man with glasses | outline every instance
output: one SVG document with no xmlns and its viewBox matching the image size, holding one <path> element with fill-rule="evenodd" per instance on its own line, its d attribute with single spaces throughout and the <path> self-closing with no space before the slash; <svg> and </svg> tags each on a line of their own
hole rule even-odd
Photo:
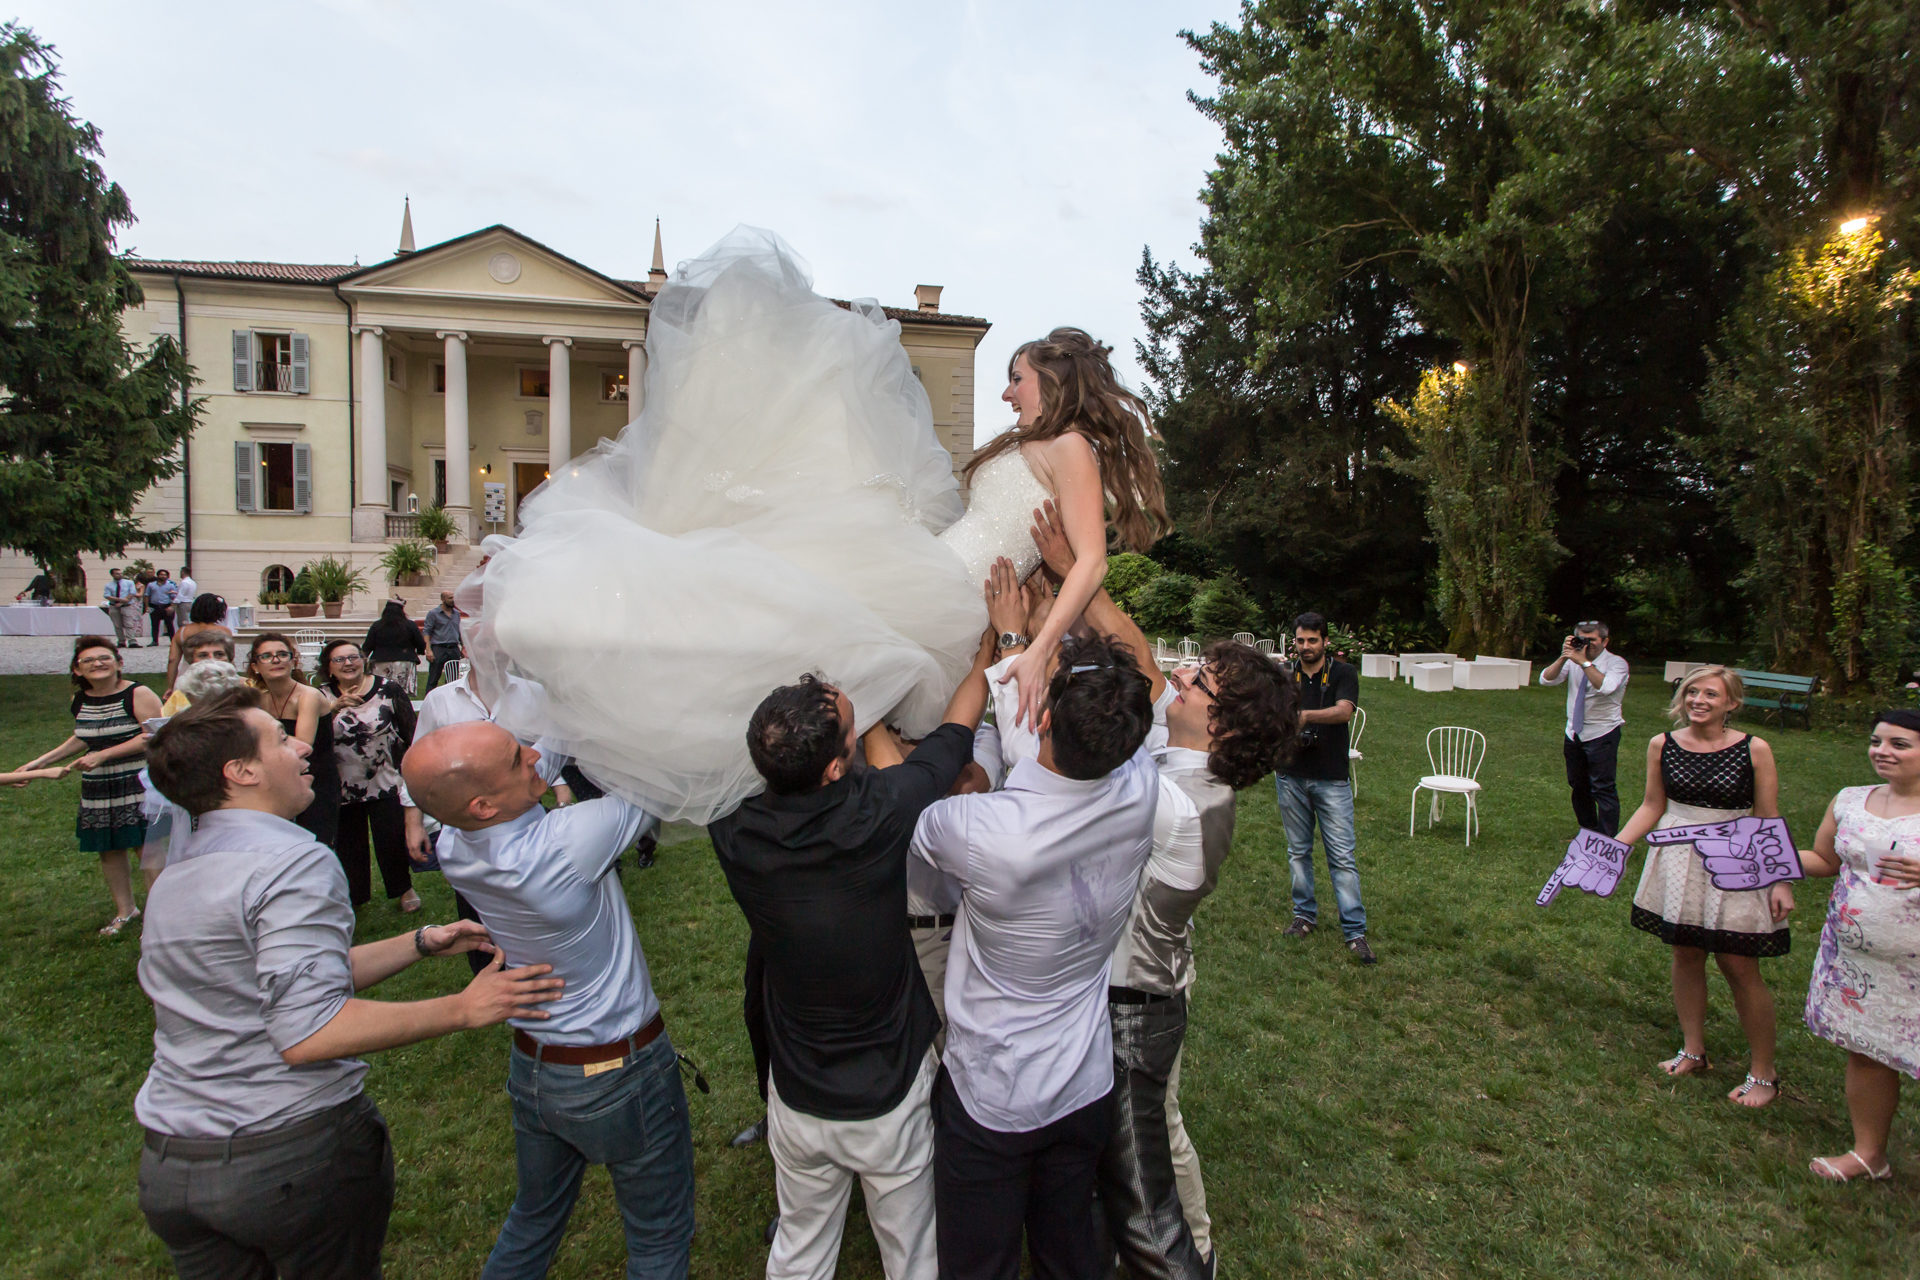
<svg viewBox="0 0 1920 1280">
<path fill-rule="evenodd" d="M 1602 621 L 1583 621 L 1563 642 L 1562 653 L 1539 676 L 1540 685 L 1568 684 L 1567 713 L 1563 751 L 1572 804 L 1579 826 L 1612 837 L 1620 827 L 1620 804 L 1616 785 L 1617 755 L 1624 724 L 1622 705 L 1629 672 L 1627 661 L 1609 651 L 1609 627 Z"/>
<path fill-rule="evenodd" d="M 1314 832 L 1318 828 L 1336 898 L 1345 945 L 1356 960 L 1367 966 L 1377 962 L 1366 936 L 1366 918 L 1355 856 L 1355 822 L 1349 768 L 1349 725 L 1357 705 L 1359 686 L 1357 668 L 1327 655 L 1327 620 L 1314 611 L 1295 618 L 1293 673 L 1299 708 L 1300 742 L 1294 758 L 1276 771 L 1276 787 L 1290 858 L 1293 920 L 1282 936 L 1304 940 L 1318 924 L 1313 861 Z"/>
</svg>

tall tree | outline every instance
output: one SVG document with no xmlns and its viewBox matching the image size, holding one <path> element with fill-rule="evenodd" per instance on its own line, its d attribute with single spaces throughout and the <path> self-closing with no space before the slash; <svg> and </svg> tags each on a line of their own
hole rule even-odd
<svg viewBox="0 0 1920 1280">
<path fill-rule="evenodd" d="M 176 342 L 165 337 L 137 353 L 121 334 L 121 311 L 142 302 L 140 290 L 113 251 L 115 231 L 133 221 L 128 199 L 101 169 L 98 131 L 76 118 L 59 88 L 53 51 L 23 27 L 0 26 L 0 388 L 0 544 L 20 551 L 64 577 L 76 573 L 79 552 L 118 555 L 131 543 L 164 548 L 178 530 L 146 528 L 134 515 L 135 503 L 152 484 L 179 472 L 181 443 L 192 429 L 197 410 L 188 394 L 190 372 Z"/>
<path fill-rule="evenodd" d="M 1607 131 L 1585 92 L 1589 67 L 1608 56 L 1613 21 L 1607 9 L 1542 0 L 1491 0 L 1443 5 L 1414 0 L 1247 0 L 1236 25 L 1187 36 L 1219 88 L 1196 104 L 1222 127 L 1227 145 L 1209 182 L 1208 259 L 1223 291 L 1248 298 L 1254 367 L 1282 358 L 1338 315 L 1345 284 L 1373 276 L 1408 301 L 1400 329 L 1432 335 L 1446 350 L 1442 364 L 1463 363 L 1473 387 L 1446 400 L 1453 422 L 1469 411 L 1475 432 L 1469 468 L 1455 466 L 1443 434 L 1414 426 L 1407 468 L 1424 483 L 1429 523 L 1439 550 L 1439 598 L 1454 649 L 1514 653 L 1534 637 L 1549 572 L 1562 552 L 1553 535 L 1552 478 L 1559 461 L 1551 439 L 1539 432 L 1536 342 L 1585 286 L 1584 261 L 1611 208 L 1616 172 L 1593 162 Z M 1404 396 L 1419 372 L 1402 369 L 1397 387 Z M 1413 411 L 1442 401 L 1414 395 Z"/>
</svg>

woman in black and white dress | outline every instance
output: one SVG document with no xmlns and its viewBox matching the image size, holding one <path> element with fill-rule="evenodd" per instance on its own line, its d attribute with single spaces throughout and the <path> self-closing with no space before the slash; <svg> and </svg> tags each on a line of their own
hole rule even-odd
<svg viewBox="0 0 1920 1280">
<path fill-rule="evenodd" d="M 369 836 L 388 899 L 398 901 L 403 912 L 417 911 L 422 904 L 412 886 L 400 792 L 400 763 L 414 736 L 415 714 L 410 691 L 368 670 L 361 647 L 350 640 L 334 640 L 323 649 L 319 666 L 335 701 L 331 710 L 333 746 L 340 787 L 339 825 L 334 847 L 346 873 L 351 901 L 356 907 L 370 900 Z"/>
</svg>

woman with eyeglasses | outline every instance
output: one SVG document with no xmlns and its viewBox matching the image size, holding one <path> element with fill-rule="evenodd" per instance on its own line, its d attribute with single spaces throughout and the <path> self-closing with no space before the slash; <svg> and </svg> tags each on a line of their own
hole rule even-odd
<svg viewBox="0 0 1920 1280">
<path fill-rule="evenodd" d="M 81 850 L 97 853 L 117 913 L 99 932 L 112 938 L 141 915 L 132 889 L 129 851 L 142 847 L 146 833 L 140 772 L 147 744 L 142 722 L 161 715 L 160 697 L 144 685 L 125 679 L 113 640 L 98 636 L 81 636 L 76 642 L 70 671 L 75 691 L 70 710 L 75 722 L 74 734 L 58 747 L 23 766 L 23 770 L 38 770 L 81 751 L 77 766 L 84 773 L 76 829 Z"/>
<path fill-rule="evenodd" d="M 336 698 L 332 710 L 334 757 L 340 778 L 340 827 L 334 848 L 345 869 L 353 906 L 370 901 L 369 835 L 388 900 L 398 900 L 402 912 L 418 911 L 422 903 L 412 887 L 404 817 L 400 796 L 400 764 L 414 737 L 415 715 L 410 690 L 369 670 L 361 647 L 351 640 L 331 640 L 321 652 L 320 665 L 327 688 Z"/>
<path fill-rule="evenodd" d="M 264 708 L 279 721 L 287 733 L 313 748 L 307 762 L 315 799 L 295 821 L 328 848 L 335 846 L 339 820 L 340 788 L 333 748 L 331 698 L 305 682 L 296 646 L 286 635 L 276 632 L 262 632 L 251 643 L 246 667 L 251 682 L 262 691 Z"/>
</svg>

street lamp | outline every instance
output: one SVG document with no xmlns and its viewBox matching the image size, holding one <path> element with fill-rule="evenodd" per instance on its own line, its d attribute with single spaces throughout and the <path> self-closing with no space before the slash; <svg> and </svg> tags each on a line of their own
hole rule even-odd
<svg viewBox="0 0 1920 1280">
<path fill-rule="evenodd" d="M 1843 221 L 1839 227 L 1840 234 L 1850 236 L 1857 235 L 1867 230 L 1873 221 L 1873 217 L 1869 215 L 1863 215 Z"/>
</svg>

